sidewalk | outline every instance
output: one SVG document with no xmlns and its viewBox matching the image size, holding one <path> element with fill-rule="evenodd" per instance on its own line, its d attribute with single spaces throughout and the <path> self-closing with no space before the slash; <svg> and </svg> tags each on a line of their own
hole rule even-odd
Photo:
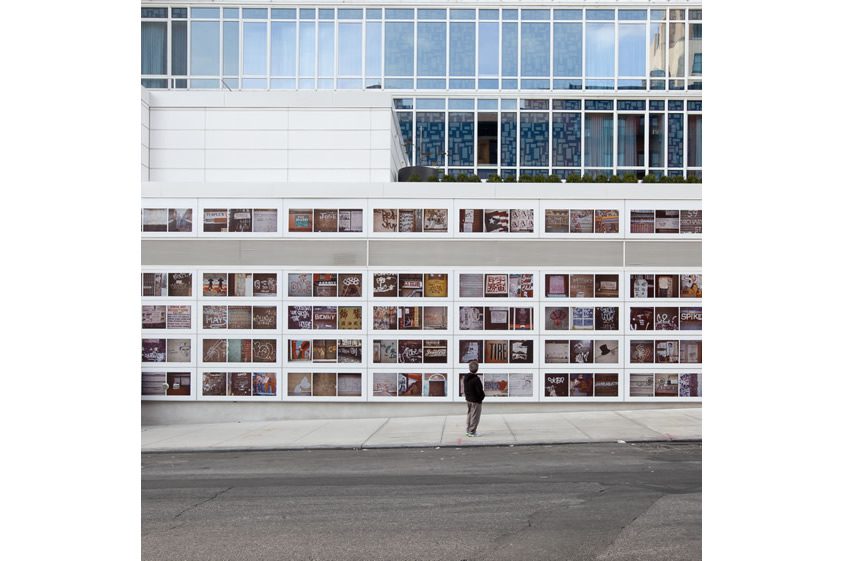
<svg viewBox="0 0 842 561">
<path fill-rule="evenodd" d="M 142 452 L 169 452 L 314 449 L 322 448 L 345 449 L 372 448 L 543 444 L 662 441 L 700 441 L 702 436 L 702 408 L 680 408 L 597 412 L 580 411 L 564 413 L 483 414 L 479 426 L 480 437 L 470 438 L 465 436 L 465 415 L 323 420 L 295 420 L 264 422 L 150 426 L 142 427 Z"/>
</svg>

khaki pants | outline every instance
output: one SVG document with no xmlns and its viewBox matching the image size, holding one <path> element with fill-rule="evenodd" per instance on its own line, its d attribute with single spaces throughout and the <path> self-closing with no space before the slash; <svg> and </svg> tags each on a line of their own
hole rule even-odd
<svg viewBox="0 0 842 561">
<path fill-rule="evenodd" d="M 475 433 L 480 419 L 482 404 L 483 403 L 467 402 L 467 432 Z"/>
</svg>

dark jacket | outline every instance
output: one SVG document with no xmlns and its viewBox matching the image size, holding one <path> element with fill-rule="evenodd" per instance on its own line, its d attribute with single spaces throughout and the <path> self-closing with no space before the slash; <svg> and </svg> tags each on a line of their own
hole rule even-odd
<svg viewBox="0 0 842 561">
<path fill-rule="evenodd" d="M 466 401 L 471 402 L 480 403 L 484 400 L 485 396 L 482 382 L 477 374 L 469 373 L 464 379 L 464 394 Z"/>
</svg>

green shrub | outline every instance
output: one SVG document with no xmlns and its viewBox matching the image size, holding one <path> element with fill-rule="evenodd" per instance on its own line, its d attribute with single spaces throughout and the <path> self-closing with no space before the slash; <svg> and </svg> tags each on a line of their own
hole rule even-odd
<svg viewBox="0 0 842 561">
<path fill-rule="evenodd" d="M 605 174 L 600 174 L 596 176 L 595 181 L 597 183 L 604 183 L 608 182 L 608 178 Z"/>
<path fill-rule="evenodd" d="M 427 182 L 439 182 L 440 180 L 439 176 L 436 174 L 437 175 L 432 175 L 427 178 Z"/>
<path fill-rule="evenodd" d="M 499 183 L 503 181 L 501 177 L 496 174 L 492 174 L 494 175 L 489 176 L 487 180 L 487 182 L 494 183 Z"/>
<path fill-rule="evenodd" d="M 656 183 L 657 181 L 657 177 L 653 174 L 649 174 L 645 175 L 642 180 L 643 183 Z"/>
<path fill-rule="evenodd" d="M 547 181 L 551 183 L 559 183 L 561 182 L 561 178 L 557 175 L 556 174 L 552 174 L 548 176 Z"/>
<path fill-rule="evenodd" d="M 686 183 L 702 183 L 702 179 L 700 177 L 696 176 L 688 176 L 686 180 Z"/>
<path fill-rule="evenodd" d="M 565 180 L 568 183 L 579 183 L 583 182 L 583 178 L 577 173 L 572 173 L 567 176 Z"/>
<path fill-rule="evenodd" d="M 593 183 L 594 179 L 592 175 L 586 173 L 582 176 L 581 181 L 583 183 Z"/>
<path fill-rule="evenodd" d="M 629 173 L 630 174 L 625 174 L 621 180 L 625 183 L 637 183 L 638 181 L 637 176 L 633 174 Z"/>
<path fill-rule="evenodd" d="M 467 181 L 468 182 L 481 182 L 481 178 L 478 175 L 472 174 L 468 176 Z"/>
<path fill-rule="evenodd" d="M 442 181 L 447 182 L 455 182 L 456 180 L 457 179 L 453 176 L 449 174 L 445 174 L 442 179 Z"/>
<path fill-rule="evenodd" d="M 526 174 L 523 174 L 518 177 L 518 182 L 525 183 L 531 183 L 535 182 L 535 180 L 534 176 Z"/>
<path fill-rule="evenodd" d="M 615 174 L 616 175 L 611 175 L 608 181 L 611 183 L 618 183 L 622 182 L 621 178 L 619 176 Z"/>
<path fill-rule="evenodd" d="M 517 178 L 513 175 L 507 175 L 503 181 L 507 183 L 513 183 L 517 181 Z"/>
</svg>

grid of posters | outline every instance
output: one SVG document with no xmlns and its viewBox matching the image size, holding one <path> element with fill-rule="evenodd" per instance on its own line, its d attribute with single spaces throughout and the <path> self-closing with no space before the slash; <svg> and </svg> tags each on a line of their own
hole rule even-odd
<svg viewBox="0 0 842 561">
<path fill-rule="evenodd" d="M 363 209 L 337 208 L 297 208 L 288 210 L 288 232 L 293 233 L 363 233 Z"/>
<path fill-rule="evenodd" d="M 685 210 L 671 209 L 631 209 L 629 216 L 629 232 L 633 234 L 669 234 L 673 235 L 692 234 L 702 234 L 702 210 L 698 209 Z"/>
<path fill-rule="evenodd" d="M 278 208 L 204 208 L 202 215 L 202 232 L 207 233 L 278 233 Z"/>
<path fill-rule="evenodd" d="M 445 208 L 374 208 L 372 214 L 373 225 L 371 230 L 376 233 L 447 233 L 449 210 Z"/>
<path fill-rule="evenodd" d="M 372 297 L 377 298 L 448 298 L 448 273 L 421 273 L 403 272 L 399 273 L 383 272 L 375 272 L 371 274 L 372 280 Z"/>
<path fill-rule="evenodd" d="M 459 209 L 459 233 L 534 233 L 534 209 L 464 209 Z"/>
</svg>

